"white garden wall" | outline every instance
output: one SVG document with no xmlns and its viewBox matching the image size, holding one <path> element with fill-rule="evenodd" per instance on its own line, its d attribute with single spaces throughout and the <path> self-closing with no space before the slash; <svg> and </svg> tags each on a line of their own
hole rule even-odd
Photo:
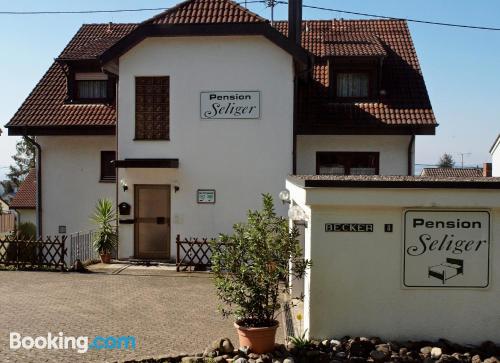
<svg viewBox="0 0 500 363">
<path fill-rule="evenodd" d="M 313 261 L 313 266 L 305 281 L 306 291 L 304 306 L 304 325 L 312 337 L 375 336 L 397 340 L 446 338 L 459 343 L 479 343 L 486 340 L 500 341 L 500 222 L 500 190 L 434 189 L 339 188 L 306 188 L 299 186 L 295 180 L 288 180 L 287 185 L 294 203 L 304 209 L 309 219 L 305 234 L 305 256 Z M 464 288 L 442 287 L 408 288 L 403 285 L 403 218 L 405 209 L 453 210 L 474 209 L 490 211 L 490 268 L 489 285 L 485 288 Z M 359 223 L 374 224 L 374 233 L 349 232 L 327 233 L 324 225 L 328 223 Z M 473 269 L 488 268 L 468 264 L 464 273 Z M 393 232 L 384 232 L 385 224 L 393 224 Z"/>
</svg>

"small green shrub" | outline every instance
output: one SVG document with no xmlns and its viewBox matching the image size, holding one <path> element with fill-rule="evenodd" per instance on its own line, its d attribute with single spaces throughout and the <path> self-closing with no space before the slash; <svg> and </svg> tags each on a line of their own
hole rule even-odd
<svg viewBox="0 0 500 363">
<path fill-rule="evenodd" d="M 25 223 L 20 223 L 17 228 L 17 237 L 24 240 L 28 240 L 35 239 L 36 237 L 36 225 L 30 222 L 23 222 Z"/>
<path fill-rule="evenodd" d="M 221 235 L 220 244 L 216 241 L 212 241 L 212 249 L 213 253 L 211 259 L 217 295 L 224 305 L 222 312 L 223 316 L 235 315 L 240 325 L 248 327 L 267 327 L 275 325 L 277 313 L 280 309 L 281 294 L 288 291 L 288 276 L 297 279 L 302 279 L 311 263 L 307 260 L 303 260 L 302 251 L 298 240 L 299 232 L 295 226 L 290 230 L 288 220 L 277 215 L 274 210 L 273 199 L 269 194 L 263 194 L 263 209 L 259 211 L 249 211 L 247 223 L 235 224 L 233 235 Z M 289 261 L 293 267 L 289 269 Z"/>
</svg>

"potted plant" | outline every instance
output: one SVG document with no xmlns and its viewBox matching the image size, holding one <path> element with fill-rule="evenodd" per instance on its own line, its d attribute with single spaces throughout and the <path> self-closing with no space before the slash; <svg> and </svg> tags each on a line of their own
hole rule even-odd
<svg viewBox="0 0 500 363">
<path fill-rule="evenodd" d="M 93 222 L 97 225 L 97 229 L 94 235 L 93 244 L 95 250 L 99 253 L 102 263 L 110 264 L 111 258 L 111 250 L 117 245 L 118 239 L 115 223 L 116 221 L 116 213 L 113 207 L 112 201 L 108 199 L 99 199 L 96 205 L 94 213 L 91 218 Z"/>
<path fill-rule="evenodd" d="M 289 291 L 289 279 L 302 279 L 311 263 L 302 257 L 302 251 L 298 240 L 299 232 L 296 227 L 290 228 L 287 219 L 279 216 L 275 213 L 272 197 L 268 194 L 263 194 L 263 209 L 259 211 L 249 211 L 247 223 L 235 224 L 233 235 L 221 235 L 220 241 L 212 241 L 212 267 L 217 294 L 223 304 L 222 313 L 225 318 L 233 314 L 236 318 L 235 326 L 238 332 L 240 345 L 249 347 L 251 351 L 259 354 L 271 352 L 274 348 L 276 330 L 279 324 L 276 319 L 281 307 L 282 294 Z"/>
</svg>

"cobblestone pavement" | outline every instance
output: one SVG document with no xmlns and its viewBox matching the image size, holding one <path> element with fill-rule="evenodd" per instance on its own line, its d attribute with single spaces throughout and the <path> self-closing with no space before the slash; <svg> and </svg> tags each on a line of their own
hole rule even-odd
<svg viewBox="0 0 500 363">
<path fill-rule="evenodd" d="M 148 273 L 147 269 L 143 271 L 134 270 L 130 275 L 124 272 L 80 274 L 74 273 L 0 271 L 0 362 L 78 362 L 115 361 L 160 357 L 170 354 L 201 352 L 211 341 L 221 337 L 228 337 L 236 343 L 236 336 L 231 320 L 223 320 L 217 311 L 217 302 L 210 274 L 180 274 L 170 271 Z M 15 351 L 9 350 L 9 332 L 17 332 L 24 336 L 47 336 L 48 331 L 57 334 L 62 331 L 67 336 L 88 336 L 90 341 L 96 336 L 135 336 L 137 344 L 135 351 L 90 351 L 81 355 L 72 350 L 30 350 L 20 349 Z"/>
</svg>

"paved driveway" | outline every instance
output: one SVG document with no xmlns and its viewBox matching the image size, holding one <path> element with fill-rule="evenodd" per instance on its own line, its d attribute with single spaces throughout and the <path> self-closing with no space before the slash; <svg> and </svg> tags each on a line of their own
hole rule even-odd
<svg viewBox="0 0 500 363">
<path fill-rule="evenodd" d="M 235 332 L 231 320 L 223 320 L 217 312 L 217 303 L 212 282 L 208 274 L 179 274 L 170 271 L 144 270 L 125 269 L 118 274 L 102 273 L 83 274 L 67 273 L 0 271 L 0 362 L 37 362 L 120 361 L 128 359 L 141 359 L 185 352 L 190 353 L 201 351 L 213 340 L 226 336 L 236 342 Z M 46 336 L 49 331 L 56 335 L 61 331 L 67 336 L 89 336 L 90 341 L 96 336 L 135 336 L 137 345 L 135 351 L 91 351 L 80 355 L 74 351 L 52 350 L 9 350 L 9 332 L 17 332 L 24 336 Z"/>
</svg>

